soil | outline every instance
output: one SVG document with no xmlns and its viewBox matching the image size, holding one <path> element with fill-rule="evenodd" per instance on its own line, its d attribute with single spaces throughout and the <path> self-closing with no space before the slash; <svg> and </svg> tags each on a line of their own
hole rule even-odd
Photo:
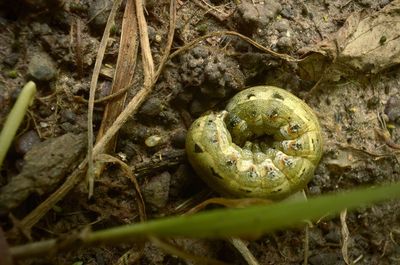
<svg viewBox="0 0 400 265">
<path fill-rule="evenodd" d="M 208 110 L 221 108 L 232 95 L 246 87 L 263 84 L 281 87 L 306 100 L 319 118 L 324 134 L 324 155 L 307 190 L 308 197 L 366 185 L 376 185 L 400 180 L 399 146 L 400 140 L 400 73 L 396 64 L 391 63 L 355 69 L 341 57 L 338 64 L 323 52 L 323 41 L 334 39 L 349 17 L 360 13 L 362 18 L 374 16 L 395 2 L 387 0 L 327 1 L 270 0 L 258 1 L 199 0 L 195 1 L 178 0 L 177 5 L 177 20 L 173 45 L 173 51 L 194 39 L 210 32 L 228 30 L 237 31 L 273 51 L 302 59 L 312 53 L 320 55 L 318 62 L 328 59 L 341 74 L 332 76 L 325 72 L 312 72 L 322 78 L 306 78 L 300 68 L 301 64 L 264 52 L 235 36 L 214 36 L 203 41 L 168 61 L 154 89 L 136 115 L 130 118 L 119 132 L 116 148 L 111 154 L 126 162 L 137 176 L 145 200 L 148 219 L 177 214 L 180 205 L 186 204 L 185 212 L 202 200 L 217 195 L 203 192 L 209 190 L 194 173 L 185 158 L 184 146 L 186 130 L 194 119 Z M 0 1 L 0 126 L 4 121 L 23 86 L 29 79 L 37 82 L 38 94 L 2 166 L 0 178 L 0 226 L 7 232 L 54 191 L 83 157 L 82 135 L 87 131 L 87 102 L 91 77 L 99 45 L 112 4 L 111 0 L 48 1 L 42 0 L 19 0 L 14 2 Z M 82 230 L 89 225 L 95 230 L 139 221 L 136 192 L 131 182 L 117 166 L 111 165 L 95 181 L 94 194 L 89 201 L 85 183 L 79 184 L 30 231 L 33 242 Z M 393 201 L 349 212 L 346 221 L 350 234 L 348 245 L 349 260 L 357 264 L 400 264 L 400 202 Z M 304 264 L 305 229 L 294 229 L 270 234 L 248 242 L 248 247 L 260 264 Z M 341 223 L 339 218 L 323 219 L 308 228 L 308 264 L 345 264 L 342 253 Z M 114 264 L 132 245 L 84 248 L 54 255 L 26 260 L 17 264 Z M 146 0 L 146 13 L 151 47 L 155 63 L 159 63 L 167 37 L 169 1 Z M 215 258 L 231 264 L 247 264 L 237 250 L 225 240 L 209 240 L 179 239 L 174 242 L 195 255 Z M 112 84 L 111 76 L 117 59 L 123 12 L 120 8 L 109 40 L 97 89 L 96 99 L 108 95 Z M 148 241 L 138 264 L 192 264 L 162 251 Z M 94 131 L 99 130 L 105 104 L 95 104 Z M 141 88 L 142 72 L 138 70 L 126 102 Z M 11 245 L 27 243 L 26 237 L 22 235 L 8 239 Z M 16 194 L 18 187 L 26 192 L 7 201 L 6 193 Z M 382 46 L 386 44 L 386 35 L 371 41 Z M 78 139 L 74 145 L 65 140 L 65 136 Z M 391 135 L 383 137 L 382 129 L 389 129 Z M 137 70 L 143 66 L 138 58 Z M 77 20 L 81 26 L 77 34 Z"/>
</svg>

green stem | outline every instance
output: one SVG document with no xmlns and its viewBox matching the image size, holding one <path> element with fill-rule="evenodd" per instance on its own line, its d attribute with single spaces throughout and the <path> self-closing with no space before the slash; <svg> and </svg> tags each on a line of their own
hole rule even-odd
<svg viewBox="0 0 400 265">
<path fill-rule="evenodd" d="M 28 107 L 32 103 L 36 90 L 36 84 L 30 80 L 23 88 L 17 100 L 7 118 L 5 122 L 2 130 L 0 134 L 0 169 L 4 159 L 10 146 L 21 123 L 24 117 Z"/>
<path fill-rule="evenodd" d="M 381 201 L 400 197 L 400 182 L 373 188 L 361 188 L 341 193 L 327 194 L 304 201 L 284 201 L 269 205 L 256 206 L 240 209 L 224 209 L 209 211 L 187 216 L 181 216 L 169 217 L 137 224 L 131 224 L 93 232 L 84 231 L 79 235 L 63 238 L 47 240 L 24 245 L 11 247 L 10 252 L 14 258 L 30 257 L 83 245 L 113 244 L 136 240 L 143 240 L 152 236 L 161 238 L 178 237 L 213 238 L 219 238 L 247 236 L 259 236 L 264 233 L 288 228 L 304 224 L 304 220 L 318 220 L 323 216 L 336 214 L 346 208 L 350 209 Z"/>
</svg>

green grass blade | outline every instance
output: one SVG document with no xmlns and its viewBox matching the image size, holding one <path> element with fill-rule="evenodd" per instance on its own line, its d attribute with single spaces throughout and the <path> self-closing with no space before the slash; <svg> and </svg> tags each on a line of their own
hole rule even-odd
<svg viewBox="0 0 400 265">
<path fill-rule="evenodd" d="M 256 206 L 240 209 L 221 209 L 203 212 L 188 216 L 179 216 L 163 218 L 142 223 L 128 225 L 92 232 L 83 232 L 80 238 L 80 244 L 96 244 L 100 243 L 107 244 L 144 239 L 150 236 L 163 237 L 217 238 L 247 236 L 255 235 L 288 228 L 304 224 L 304 220 L 316 220 L 328 214 L 333 215 L 346 208 L 350 210 L 355 208 L 390 199 L 400 198 L 400 182 L 377 187 L 361 188 L 341 193 L 336 193 L 319 196 L 305 201 L 286 201 L 264 206 Z M 54 249 L 60 250 L 57 239 L 51 239 L 10 248 L 12 256 L 22 258 L 46 253 Z M 76 241 L 66 239 L 62 244 L 66 249 L 76 245 Z"/>
<path fill-rule="evenodd" d="M 312 198 L 307 201 L 286 201 L 264 206 L 256 206 L 240 209 L 223 209 L 204 212 L 189 216 L 183 216 L 171 217 L 147 222 L 142 224 L 128 225 L 95 232 L 88 238 L 88 242 L 92 242 L 125 238 L 144 237 L 150 235 L 161 237 L 174 237 L 178 236 L 202 238 L 218 238 L 232 236 L 237 237 L 237 236 L 260 235 L 258 234 L 295 226 L 301 224 L 305 220 L 316 220 L 327 214 L 336 214 L 345 208 L 352 209 L 356 207 L 388 199 L 400 197 L 400 183 L 373 188 L 364 188 L 342 193 L 330 194 Z"/>
<path fill-rule="evenodd" d="M 32 102 L 36 93 L 36 84 L 30 80 L 23 88 L 5 122 L 3 128 L 0 133 L 0 168 L 10 146 L 21 123 L 29 106 Z"/>
</svg>

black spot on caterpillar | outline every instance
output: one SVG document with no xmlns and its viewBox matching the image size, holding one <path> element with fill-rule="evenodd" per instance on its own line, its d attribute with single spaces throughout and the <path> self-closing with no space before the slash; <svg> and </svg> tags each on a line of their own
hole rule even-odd
<svg viewBox="0 0 400 265">
<path fill-rule="evenodd" d="M 223 111 L 210 113 L 197 119 L 188 130 L 186 145 L 189 161 L 196 171 L 210 187 L 225 195 L 241 197 L 249 197 L 282 198 L 304 188 L 312 177 L 322 155 L 322 140 L 321 129 L 317 119 L 311 108 L 300 99 L 285 90 L 270 86 L 258 86 L 241 91 L 232 98 Z"/>
<path fill-rule="evenodd" d="M 246 193 L 250 193 L 253 191 L 245 189 L 239 189 L 242 191 Z"/>
<path fill-rule="evenodd" d="M 212 175 L 218 178 L 223 179 L 223 177 L 222 177 L 216 172 L 215 171 L 211 166 L 210 168 L 210 172 L 211 170 Z"/>
<path fill-rule="evenodd" d="M 284 97 L 278 93 L 275 93 L 271 96 L 274 96 L 272 97 L 283 101 L 284 99 Z"/>
<path fill-rule="evenodd" d="M 203 151 L 201 147 L 197 144 L 195 144 L 194 147 L 194 152 L 197 153 L 202 153 Z"/>
<path fill-rule="evenodd" d="M 247 95 L 248 100 L 249 99 L 253 97 L 255 97 L 255 95 L 251 93 Z"/>
</svg>

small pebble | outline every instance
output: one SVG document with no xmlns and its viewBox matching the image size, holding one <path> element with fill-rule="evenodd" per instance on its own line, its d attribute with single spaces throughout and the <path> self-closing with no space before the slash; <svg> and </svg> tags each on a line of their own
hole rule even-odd
<svg viewBox="0 0 400 265">
<path fill-rule="evenodd" d="M 293 11 L 292 7 L 286 5 L 286 6 L 283 7 L 280 13 L 282 17 L 289 19 L 293 19 L 295 15 Z"/>
<path fill-rule="evenodd" d="M 277 46 L 282 50 L 289 51 L 293 48 L 293 43 L 291 38 L 285 36 L 280 38 L 279 38 L 277 42 Z"/>
<path fill-rule="evenodd" d="M 5 57 L 3 61 L 4 64 L 9 67 L 14 67 L 17 63 L 19 59 L 19 53 L 11 53 L 6 56 Z"/>
<path fill-rule="evenodd" d="M 51 33 L 52 31 L 48 24 L 45 23 L 33 22 L 31 26 L 32 30 L 35 34 L 42 35 L 46 35 Z"/>
<path fill-rule="evenodd" d="M 155 41 L 157 33 L 155 28 L 151 26 L 146 27 L 148 28 L 148 32 L 149 40 L 151 41 Z"/>
<path fill-rule="evenodd" d="M 90 18 L 92 18 L 91 21 L 90 25 L 93 30 L 101 31 L 104 29 L 107 22 L 108 16 L 111 9 L 112 3 L 110 0 L 99 0 L 95 1 L 92 1 L 89 7 L 88 12 Z"/>
<path fill-rule="evenodd" d="M 76 114 L 72 111 L 68 109 L 65 109 L 61 111 L 61 121 L 63 122 L 67 121 L 70 122 L 75 122 L 77 118 Z"/>
<path fill-rule="evenodd" d="M 394 95 L 390 97 L 386 104 L 384 111 L 387 116 L 388 116 L 389 120 L 398 124 L 400 124 L 400 96 L 396 95 Z"/>
<path fill-rule="evenodd" d="M 152 117 L 158 116 L 159 114 L 163 109 L 164 108 L 161 100 L 157 98 L 150 98 L 146 101 L 145 101 L 139 111 L 139 114 Z"/>
<path fill-rule="evenodd" d="M 33 130 L 31 130 L 23 134 L 19 137 L 15 143 L 15 146 L 16 152 L 22 155 L 24 155 L 36 144 L 41 142 L 39 137 L 37 133 Z"/>
<path fill-rule="evenodd" d="M 336 244 L 340 244 L 341 240 L 341 237 L 339 229 L 332 229 L 331 231 L 326 234 L 325 238 L 327 241 L 328 242 Z"/>
<path fill-rule="evenodd" d="M 146 146 L 150 147 L 154 147 L 162 143 L 163 141 L 162 142 L 162 137 L 158 135 L 153 135 L 151 136 L 147 138 L 146 138 L 145 142 Z"/>
<path fill-rule="evenodd" d="M 281 19 L 281 20 L 275 23 L 275 29 L 279 31 L 280 32 L 285 32 L 289 30 L 290 28 L 289 21 L 286 19 Z"/>
<path fill-rule="evenodd" d="M 272 0 L 268 0 L 261 4 L 254 4 L 250 2 L 242 1 L 238 6 L 238 14 L 241 15 L 237 18 L 240 23 L 247 26 L 258 26 L 258 27 L 267 25 L 277 14 L 281 9 L 281 4 L 277 1 Z"/>
<path fill-rule="evenodd" d="M 52 59 L 48 54 L 43 52 L 40 52 L 33 55 L 28 66 L 28 71 L 30 75 L 34 78 L 39 81 L 49 81 L 55 77 L 57 72 L 54 61 Z"/>
<path fill-rule="evenodd" d="M 185 130 L 179 130 L 175 132 L 174 132 L 171 139 L 172 143 L 173 146 L 177 148 L 185 148 L 185 142 L 187 131 Z"/>
<path fill-rule="evenodd" d="M 169 196 L 169 188 L 170 184 L 171 176 L 169 172 L 166 171 L 150 179 L 149 182 L 145 183 L 142 189 L 143 195 L 146 202 L 152 206 L 158 209 L 164 207 L 167 203 Z"/>
</svg>

